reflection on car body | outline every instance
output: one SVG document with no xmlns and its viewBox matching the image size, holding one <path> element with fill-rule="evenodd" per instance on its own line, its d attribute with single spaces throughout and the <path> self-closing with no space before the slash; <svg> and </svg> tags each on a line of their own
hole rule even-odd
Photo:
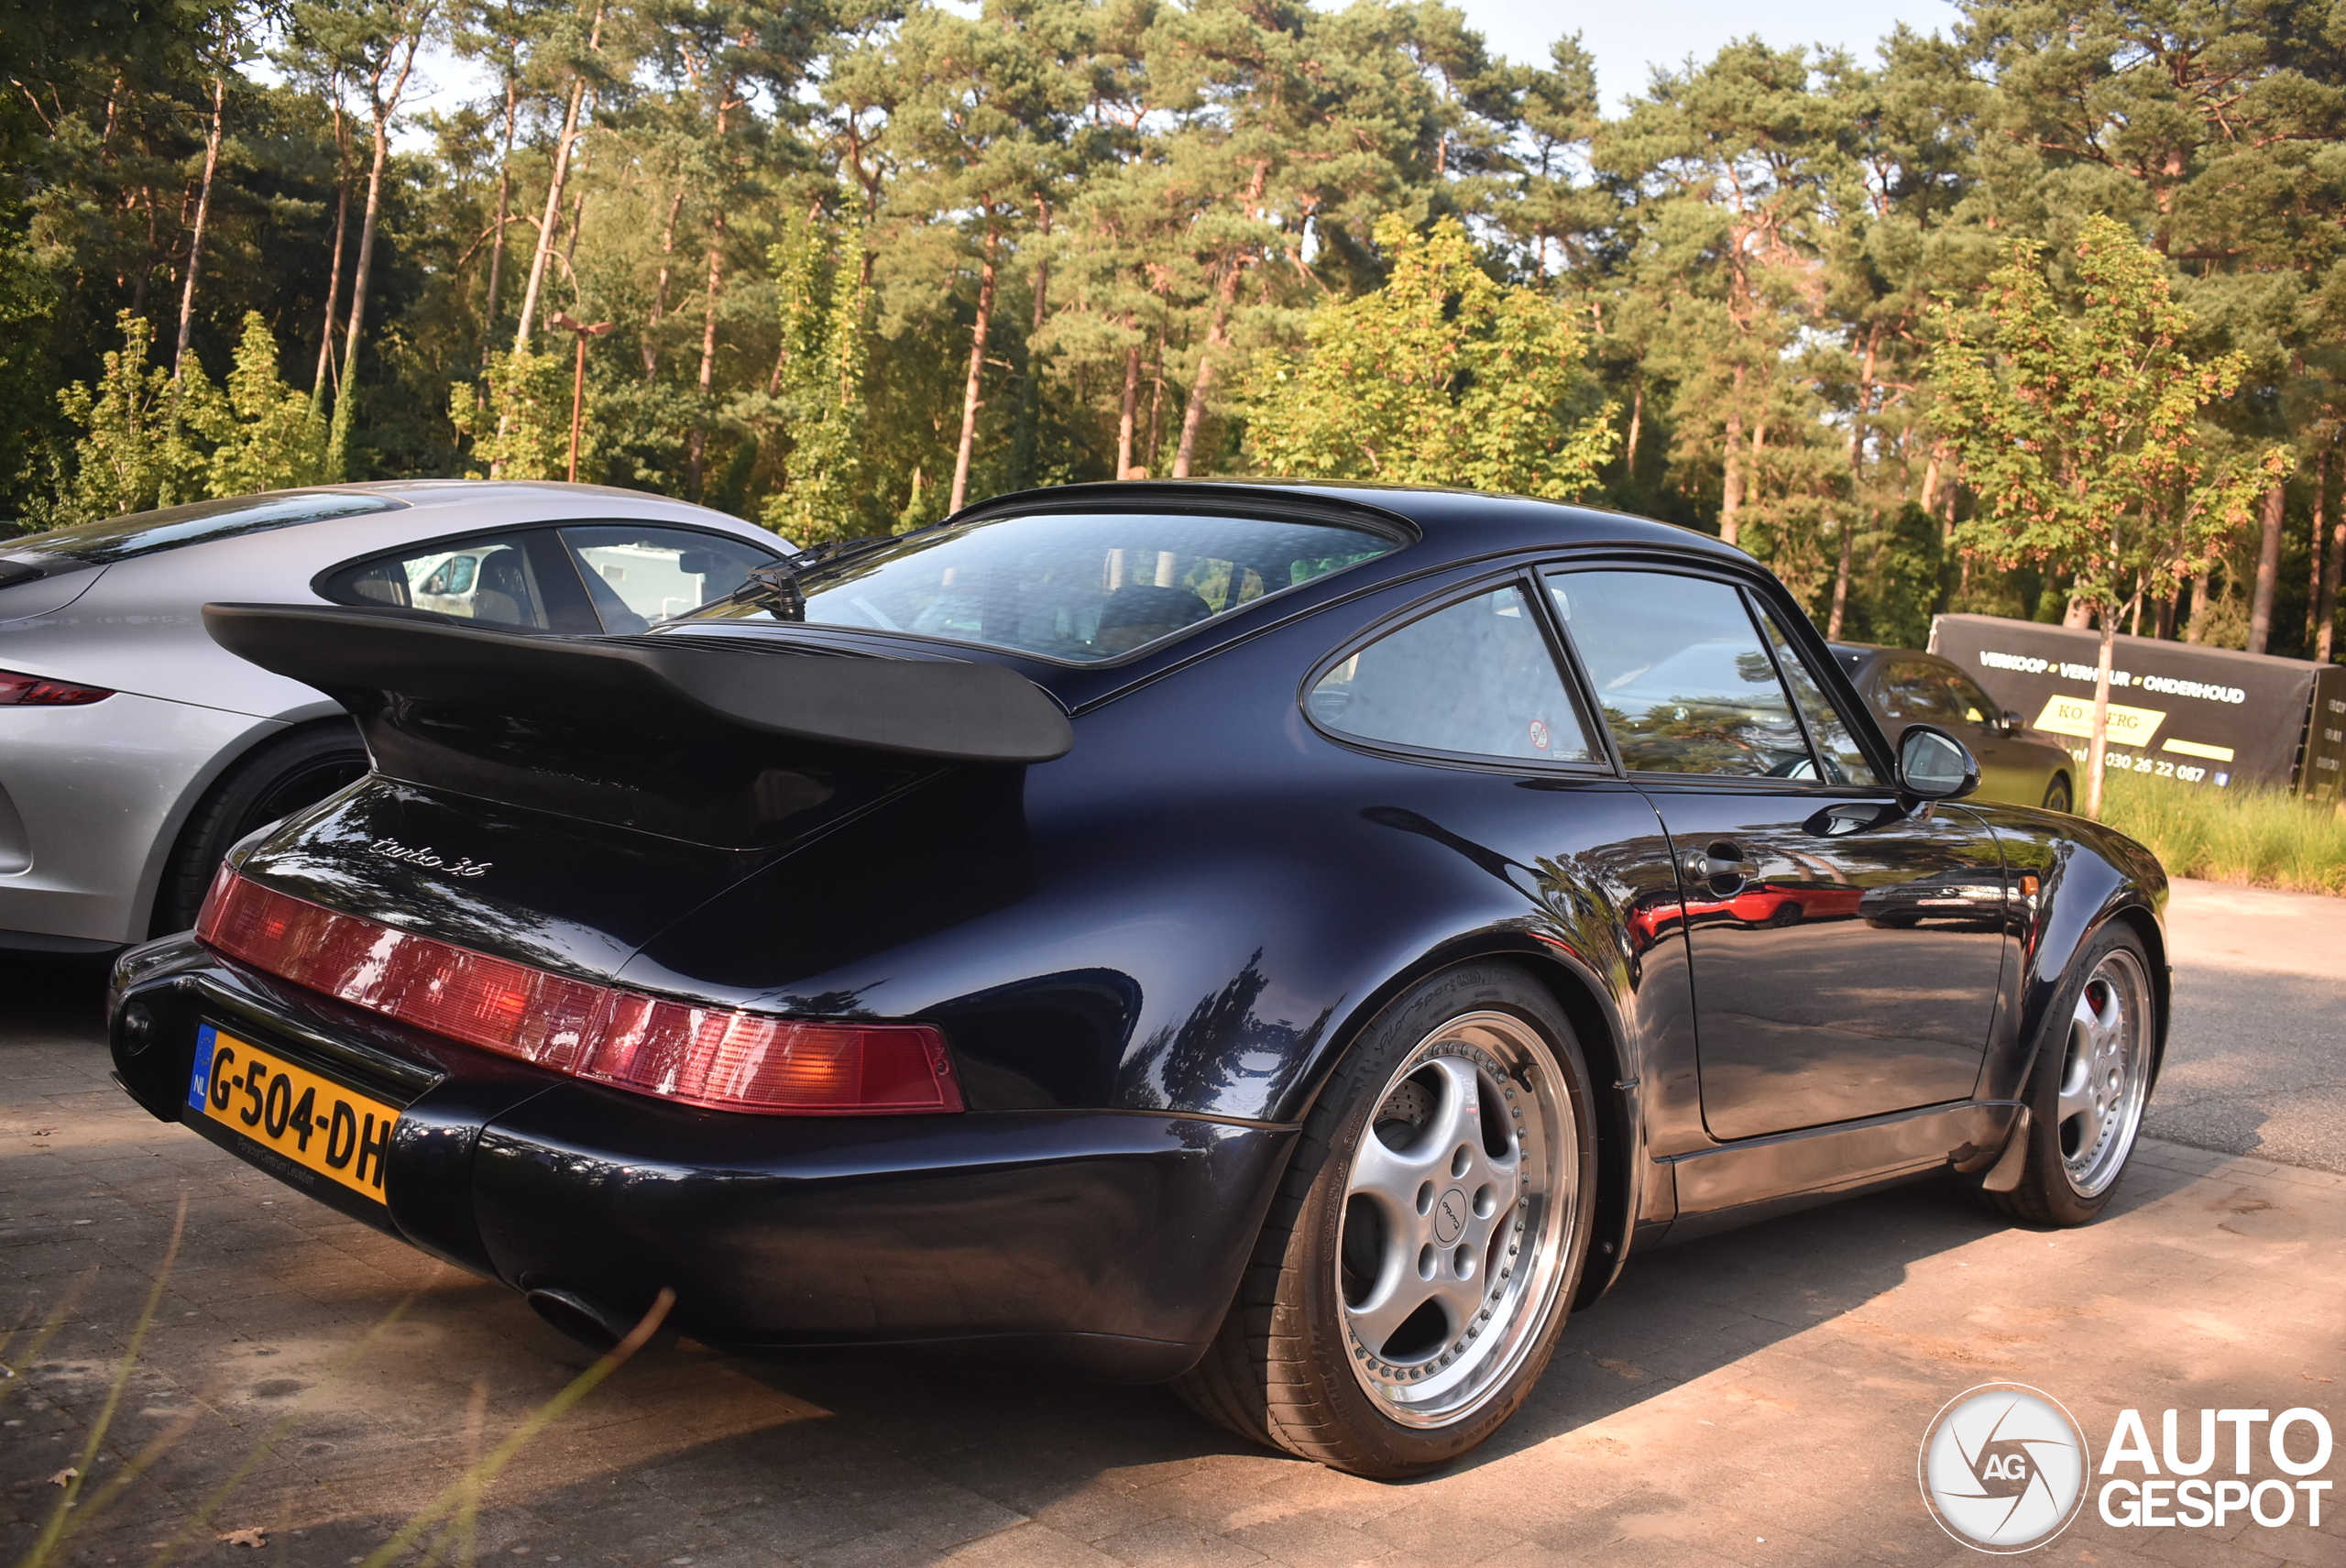
<svg viewBox="0 0 2346 1568">
<path fill-rule="evenodd" d="M 2124 1168 L 2164 1038 L 2163 873 L 2140 846 L 2094 823 L 1970 801 L 1974 760 L 1931 726 L 1881 734 L 1783 587 L 1739 551 L 1664 524 L 1513 498 L 1358 487 L 1136 483 L 1003 497 L 921 532 L 765 570 L 710 611 L 619 637 L 452 621 L 397 606 L 211 605 L 213 634 L 267 669 L 296 669 L 350 707 L 373 750 L 372 773 L 244 849 L 218 879 L 197 932 L 137 948 L 117 966 L 114 1059 L 130 1094 L 247 1160 L 268 1154 L 240 1124 L 194 1108 L 197 1040 L 229 1036 L 287 1083 L 397 1110 L 380 1198 L 321 1181 L 319 1199 L 515 1290 L 573 1332 L 608 1338 L 668 1287 L 682 1328 L 707 1343 L 1168 1379 L 1233 1431 L 1369 1475 L 1411 1475 L 1473 1448 L 1529 1393 L 1573 1308 L 1601 1296 L 1634 1252 L 1822 1198 L 1951 1171 L 2039 1223 L 2089 1221 Z M 1855 917 L 1902 900 L 1993 884 L 1990 919 Z M 2081 1049 L 2115 1087 L 2088 1113 L 2058 1093 Z"/>
</svg>

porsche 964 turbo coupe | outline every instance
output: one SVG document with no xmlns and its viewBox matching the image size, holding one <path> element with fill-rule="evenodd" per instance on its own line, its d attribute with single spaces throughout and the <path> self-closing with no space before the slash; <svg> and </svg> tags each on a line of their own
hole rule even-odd
<svg viewBox="0 0 2346 1568">
<path fill-rule="evenodd" d="M 2136 844 L 2088 820 L 1962 801 L 1978 772 L 1959 741 L 1925 725 L 1884 737 L 1786 589 L 1744 554 L 1677 527 L 1519 498 L 1334 486 L 1124 483 L 1003 497 L 918 533 L 802 553 L 706 611 L 626 636 L 471 624 L 415 608 L 213 604 L 206 624 L 227 649 L 328 691 L 356 718 L 373 764 L 367 776 L 237 849 L 190 933 L 132 949 L 116 966 L 110 1027 L 120 1080 L 141 1103 L 362 1221 L 514 1289 L 574 1333 L 608 1339 L 671 1287 L 682 1332 L 741 1352 L 818 1350 L 1177 1383 L 1195 1407 L 1248 1437 L 1373 1477 L 1419 1474 L 1485 1440 L 1526 1398 L 1575 1308 L 1595 1300 L 1636 1250 L 1834 1197 L 1946 1172 L 2031 1223 L 2084 1223 L 2110 1200 L 2160 1062 L 2167 994 L 2161 868 Z M 1920 887 L 1890 921 L 1864 917 L 1877 891 Z"/>
</svg>

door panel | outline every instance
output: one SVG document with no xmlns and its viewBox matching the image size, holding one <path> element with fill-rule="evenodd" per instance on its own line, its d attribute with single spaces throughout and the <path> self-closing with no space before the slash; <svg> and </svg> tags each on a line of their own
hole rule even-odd
<svg viewBox="0 0 2346 1568">
<path fill-rule="evenodd" d="M 1705 1123 L 1714 1137 L 1730 1140 L 1839 1122 L 1966 1097 L 1973 1091 L 1987 1045 L 2003 959 L 2001 863 L 1992 833 L 1969 813 L 1937 806 L 1904 815 L 1888 795 L 1826 800 L 1797 793 L 1648 785 L 1679 861 L 1698 1020 L 1701 1087 Z"/>
<path fill-rule="evenodd" d="M 1641 569 L 1595 568 L 1549 575 L 1551 598 L 1624 763 L 1661 816 L 1678 867 L 1695 1003 L 1703 1121 L 1723 1141 L 1818 1126 L 1968 1097 L 1984 1060 L 2003 958 L 2001 865 L 1994 836 L 1970 813 L 1942 808 L 1902 809 L 1774 611 L 1721 580 Z M 1951 702 L 1942 684 L 1928 697 Z"/>
</svg>

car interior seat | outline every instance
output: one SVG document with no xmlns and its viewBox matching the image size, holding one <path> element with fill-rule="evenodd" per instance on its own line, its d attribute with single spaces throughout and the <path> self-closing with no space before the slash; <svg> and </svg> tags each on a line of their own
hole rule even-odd
<svg viewBox="0 0 2346 1568">
<path fill-rule="evenodd" d="M 480 564 L 478 579 L 472 601 L 474 620 L 515 626 L 543 626 L 543 620 L 537 612 L 535 600 L 518 551 L 504 548 L 490 554 Z"/>
<path fill-rule="evenodd" d="M 1130 584 L 1110 594 L 1092 640 L 1096 648 L 1115 652 L 1127 652 L 1211 617 L 1213 611 L 1204 599 L 1189 589 Z"/>
</svg>

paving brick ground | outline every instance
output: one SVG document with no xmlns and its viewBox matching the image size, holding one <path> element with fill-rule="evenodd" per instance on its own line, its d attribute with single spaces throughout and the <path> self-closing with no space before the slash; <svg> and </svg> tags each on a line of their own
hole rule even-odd
<svg viewBox="0 0 2346 1568">
<path fill-rule="evenodd" d="M 470 1551 L 479 1562 L 625 1565 L 1290 1565 L 1978 1563 L 1929 1519 L 1915 1491 L 1916 1444 L 1933 1411 L 1968 1386 L 2007 1378 L 2045 1388 L 2076 1412 L 2099 1453 L 2118 1409 L 2213 1407 L 2325 1409 L 2341 1440 L 2327 1475 L 2346 1482 L 2346 1176 L 2148 1141 L 2105 1221 L 2079 1233 L 2013 1229 L 1950 1188 L 1923 1187 L 1845 1203 L 1639 1258 L 1610 1298 L 1575 1321 L 1541 1388 L 1501 1438 L 1449 1474 L 1401 1486 L 1357 1481 L 1234 1442 L 1153 1389 L 756 1364 L 685 1345 L 644 1354 L 520 1454 L 482 1505 Z M 0 1562 L 27 1550 L 104 1404 L 184 1195 L 185 1232 L 148 1338 L 89 1479 L 100 1490 L 144 1450 L 153 1463 L 73 1543 L 70 1562 L 141 1563 L 192 1525 L 172 1562 L 342 1565 L 361 1560 L 587 1361 L 502 1289 L 457 1275 L 294 1195 L 182 1129 L 154 1123 L 112 1089 L 78 989 L 27 990 L 20 970 L 0 972 L 0 1330 L 20 1321 L 0 1355 Z M 2109 1564 L 2346 1564 L 2346 1500 L 2316 1529 L 2118 1530 L 2088 1514 L 2037 1561 Z M 268 1533 L 257 1554 L 215 1538 L 247 1527 Z M 34 1354 L 38 1322 L 62 1305 L 62 1331 Z"/>
</svg>

